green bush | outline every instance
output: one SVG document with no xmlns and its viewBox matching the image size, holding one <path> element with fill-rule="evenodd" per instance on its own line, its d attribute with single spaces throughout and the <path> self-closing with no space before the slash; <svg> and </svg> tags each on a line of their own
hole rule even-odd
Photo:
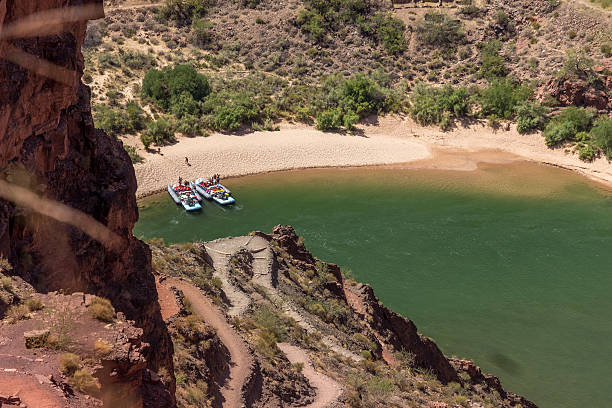
<svg viewBox="0 0 612 408">
<path fill-rule="evenodd" d="M 193 20 L 191 27 L 192 29 L 192 40 L 194 44 L 200 47 L 204 47 L 210 44 L 212 40 L 212 29 L 214 25 L 211 21 L 206 21 L 200 18 L 197 18 Z"/>
<path fill-rule="evenodd" d="M 300 11 L 296 21 L 300 28 L 304 31 L 315 40 L 320 41 L 324 38 L 326 34 L 326 30 L 324 26 L 324 22 L 323 17 L 319 14 L 311 10 L 306 9 Z"/>
<path fill-rule="evenodd" d="M 604 57 L 608 58 L 612 56 L 612 43 L 608 42 L 601 45 L 600 50 Z"/>
<path fill-rule="evenodd" d="M 486 117 L 495 117 L 503 119 L 510 119 L 514 117 L 518 105 L 530 99 L 533 95 L 532 89 L 526 86 L 515 84 L 510 78 L 494 79 L 489 87 L 481 91 L 479 98 L 482 108 L 482 114 Z"/>
<path fill-rule="evenodd" d="M 594 112 L 585 108 L 570 106 L 562 111 L 559 115 L 552 119 L 546 127 L 543 133 L 547 146 L 554 146 L 566 141 L 570 141 L 575 140 L 576 135 L 580 132 L 589 130 L 593 120 L 596 116 Z"/>
<path fill-rule="evenodd" d="M 342 126 L 343 122 L 343 115 L 342 111 L 339 107 L 335 107 L 337 108 L 329 109 L 319 113 L 316 118 L 316 123 L 317 129 L 324 131 L 337 130 Z"/>
<path fill-rule="evenodd" d="M 251 124 L 262 116 L 260 108 L 255 102 L 252 94 L 246 93 L 221 93 L 210 96 L 202 105 L 203 112 L 209 115 L 208 126 L 214 130 L 233 131 L 239 129 L 242 124 Z"/>
<path fill-rule="evenodd" d="M 542 130 L 547 122 L 548 109 L 540 104 L 524 101 L 516 106 L 517 128 L 518 132 L 522 134 L 537 130 Z"/>
<path fill-rule="evenodd" d="M 439 125 L 446 129 L 452 124 L 451 118 L 459 118 L 471 115 L 471 110 L 469 94 L 466 88 L 453 88 L 450 84 L 440 88 L 426 85 L 421 83 L 416 86 L 411 96 L 412 106 L 410 110 L 411 116 L 419 123 L 425 125 L 430 125 L 434 124 Z"/>
<path fill-rule="evenodd" d="M 96 105 L 94 109 L 94 123 L 96 128 L 104 130 L 108 135 L 117 135 L 125 131 L 127 123 L 126 117 L 121 113 L 110 108 L 106 105 Z"/>
<path fill-rule="evenodd" d="M 141 163 L 144 161 L 143 157 L 138 154 L 136 148 L 133 146 L 128 145 L 124 145 L 124 148 L 128 154 L 132 163 L 135 164 Z"/>
<path fill-rule="evenodd" d="M 156 65 L 155 59 L 152 55 L 148 54 L 144 54 L 139 52 L 128 51 L 126 52 L 120 52 L 119 57 L 122 63 L 128 68 L 137 70 L 141 70 L 153 67 Z"/>
<path fill-rule="evenodd" d="M 497 40 L 493 40 L 479 44 L 481 61 L 481 65 L 479 73 L 479 77 L 489 79 L 487 80 L 492 80 L 496 78 L 505 77 L 508 73 L 504 58 L 498 54 L 502 47 L 501 41 Z"/>
<path fill-rule="evenodd" d="M 149 140 L 157 145 L 160 145 L 175 141 L 174 134 L 174 129 L 172 123 L 166 119 L 161 116 L 158 120 L 149 122 L 145 131 L 145 134 L 149 137 L 141 138 L 141 139 L 145 145 L 145 148 L 148 148 L 144 141 Z"/>
<path fill-rule="evenodd" d="M 133 133 L 144 129 L 146 125 L 146 118 L 144 114 L 144 110 L 140 107 L 136 101 L 131 101 L 126 104 L 125 111 L 126 109 L 127 119 L 125 129 L 128 133 Z"/>
<path fill-rule="evenodd" d="M 171 20 L 175 21 L 180 26 L 186 26 L 191 24 L 194 19 L 204 17 L 207 13 L 210 3 L 206 0 L 166 0 L 164 5 L 159 10 L 159 19 L 163 22 Z"/>
<path fill-rule="evenodd" d="M 194 101 L 198 102 L 203 100 L 210 92 L 210 86 L 207 77 L 199 73 L 191 65 L 178 65 L 172 68 L 168 66 L 162 70 L 150 69 L 143 80 L 142 91 L 145 96 L 153 98 L 163 109 L 168 110 L 183 97 L 185 93 L 190 94 Z"/>
<path fill-rule="evenodd" d="M 446 14 L 438 12 L 428 12 L 425 16 L 423 21 L 417 25 L 417 33 L 420 40 L 424 43 L 431 46 L 441 48 L 454 48 L 456 44 L 462 41 L 464 37 L 463 29 L 461 21 L 452 19 Z"/>
<path fill-rule="evenodd" d="M 404 34 L 406 28 L 403 22 L 390 14 L 380 13 L 376 13 L 368 20 L 360 24 L 362 32 L 363 32 L 374 37 L 375 41 L 383 45 L 389 54 L 396 54 L 404 50 L 406 46 L 406 40 Z"/>
<path fill-rule="evenodd" d="M 596 144 L 602 149 L 608 159 L 608 160 L 612 159 L 612 119 L 604 118 L 599 118 L 595 123 L 590 133 L 591 137 Z"/>
</svg>

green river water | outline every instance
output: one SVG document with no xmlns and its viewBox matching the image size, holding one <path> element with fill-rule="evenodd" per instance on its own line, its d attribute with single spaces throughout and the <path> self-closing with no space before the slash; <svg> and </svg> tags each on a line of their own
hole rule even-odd
<svg viewBox="0 0 612 408">
<path fill-rule="evenodd" d="M 498 375 L 507 389 L 521 394 L 544 407 L 612 407 L 612 323 L 610 319 L 612 310 L 612 195 L 584 178 L 558 169 L 522 162 L 504 165 L 481 165 L 477 172 L 460 172 L 391 168 L 321 169 L 267 174 L 227 180 L 239 203 L 229 210 L 207 202 L 202 214 L 186 214 L 163 193 L 140 202 L 140 219 L 134 233 L 141 238 L 162 237 L 169 243 L 212 239 L 260 230 L 269 232 L 275 224 L 292 224 L 315 256 L 351 269 L 356 279 L 372 284 L 378 297 L 390 308 L 414 320 L 422 334 L 432 337 L 446 354 L 472 359 L 486 371 Z"/>
</svg>

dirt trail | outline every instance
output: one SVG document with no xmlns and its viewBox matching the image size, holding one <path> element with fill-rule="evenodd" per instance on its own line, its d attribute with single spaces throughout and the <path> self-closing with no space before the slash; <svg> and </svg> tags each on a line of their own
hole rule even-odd
<svg viewBox="0 0 612 408">
<path fill-rule="evenodd" d="M 231 408 L 237 408 L 244 405 L 242 398 L 242 387 L 251 373 L 253 365 L 253 359 L 244 341 L 233 329 L 228 323 L 223 315 L 201 291 L 191 284 L 176 278 L 168 278 L 162 284 L 168 287 L 173 286 L 182 291 L 184 295 L 189 301 L 194 310 L 205 322 L 216 330 L 219 337 L 222 342 L 227 348 L 230 354 L 230 371 L 228 379 L 221 389 L 221 394 L 224 400 L 221 406 Z"/>
<path fill-rule="evenodd" d="M 63 400 L 52 391 L 41 386 L 38 381 L 26 375 L 21 376 L 4 373 L 0 373 L 0 395 L 6 396 L 10 395 L 18 397 L 22 403 L 28 406 L 40 408 L 62 408 L 66 406 Z"/>
<path fill-rule="evenodd" d="M 315 370 L 306 352 L 302 349 L 286 343 L 278 343 L 277 345 L 281 351 L 285 354 L 287 358 L 292 364 L 299 363 L 303 364 L 302 374 L 307 378 L 311 386 L 315 388 L 317 392 L 315 399 L 311 404 L 304 406 L 304 408 L 323 408 L 327 407 L 338 399 L 343 392 L 342 386 L 331 378 Z"/>
<path fill-rule="evenodd" d="M 245 249 L 253 253 L 253 281 L 267 290 L 272 301 L 278 306 L 283 309 L 284 313 L 294 319 L 298 325 L 310 333 L 318 332 L 316 328 L 288 301 L 282 298 L 273 284 L 272 278 L 273 253 L 268 242 L 264 238 L 255 236 L 244 236 L 219 239 L 204 244 L 207 251 L 213 261 L 215 273 L 222 281 L 222 288 L 231 304 L 228 314 L 234 316 L 244 313 L 250 305 L 250 298 L 243 292 L 231 283 L 229 277 L 229 263 L 232 256 L 241 250 Z M 326 336 L 321 339 L 325 345 L 338 354 L 357 362 L 362 361 L 362 357 L 337 344 L 331 336 Z"/>
<path fill-rule="evenodd" d="M 155 280 L 158 297 L 158 301 L 160 305 L 162 317 L 165 321 L 180 311 L 179 307 L 176 301 L 174 293 L 166 286 L 160 283 L 158 277 Z"/>
</svg>

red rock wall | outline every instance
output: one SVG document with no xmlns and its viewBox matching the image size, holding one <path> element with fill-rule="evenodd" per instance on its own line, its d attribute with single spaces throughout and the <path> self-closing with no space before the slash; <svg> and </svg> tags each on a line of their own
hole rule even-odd
<svg viewBox="0 0 612 408">
<path fill-rule="evenodd" d="M 95 131 L 91 114 L 89 89 L 80 82 L 84 62 L 80 51 L 88 21 L 82 19 L 57 25 L 55 32 L 24 38 L 0 38 L 0 180 L 6 180 L 85 213 L 106 226 L 120 238 L 121 246 L 112 251 L 79 229 L 0 199 L 0 254 L 9 259 L 15 271 L 41 291 L 52 290 L 83 291 L 108 297 L 116 308 L 143 329 L 145 338 L 151 345 L 147 358 L 147 367 L 155 372 L 162 367 L 172 374 L 172 344 L 160 314 L 148 247 L 133 237 L 131 231 L 138 217 L 135 195 L 136 181 L 132 165 L 120 142 L 100 131 Z M 0 0 L 0 21 L 4 34 L 12 24 L 36 13 L 75 6 L 86 6 L 86 14 L 91 15 L 95 5 L 100 15 L 102 0 Z M 174 384 L 165 389 L 161 383 L 150 379 L 157 377 L 143 373 L 146 385 L 143 394 L 146 405 L 158 407 L 173 405 Z M 55 73 L 74 72 L 64 83 L 36 71 L 45 67 L 46 61 L 56 65 Z M 15 50 L 40 58 L 35 65 L 16 63 Z M 51 21 L 48 14 L 44 23 Z"/>
</svg>

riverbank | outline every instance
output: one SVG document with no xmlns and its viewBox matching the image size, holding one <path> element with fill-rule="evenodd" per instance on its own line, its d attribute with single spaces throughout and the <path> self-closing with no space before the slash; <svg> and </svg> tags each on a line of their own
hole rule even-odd
<svg viewBox="0 0 612 408">
<path fill-rule="evenodd" d="M 540 134 L 520 135 L 513 126 L 509 131 L 495 130 L 479 122 L 444 133 L 437 128 L 420 126 L 408 118 L 391 116 L 378 118 L 359 126 L 356 134 L 325 133 L 301 124 L 282 124 L 280 131 L 271 132 L 263 131 L 242 135 L 214 134 L 208 137 L 179 138 L 177 143 L 162 147 L 159 152 L 144 151 L 136 138 L 127 138 L 124 143 L 139 147 L 139 154 L 145 159 L 144 163 L 134 165 L 138 182 L 137 198 L 142 198 L 165 189 L 168 183 L 177 180 L 179 176 L 189 179 L 220 173 L 225 177 L 229 177 L 283 170 L 323 167 L 366 166 L 376 165 L 405 164 L 410 167 L 468 171 L 476 169 L 479 162 L 498 163 L 520 160 L 534 161 L 572 170 L 612 187 L 612 166 L 603 157 L 589 163 L 581 162 L 576 155 L 563 149 L 549 149 Z M 189 157 L 189 166 L 185 162 L 185 157 Z"/>
</svg>

